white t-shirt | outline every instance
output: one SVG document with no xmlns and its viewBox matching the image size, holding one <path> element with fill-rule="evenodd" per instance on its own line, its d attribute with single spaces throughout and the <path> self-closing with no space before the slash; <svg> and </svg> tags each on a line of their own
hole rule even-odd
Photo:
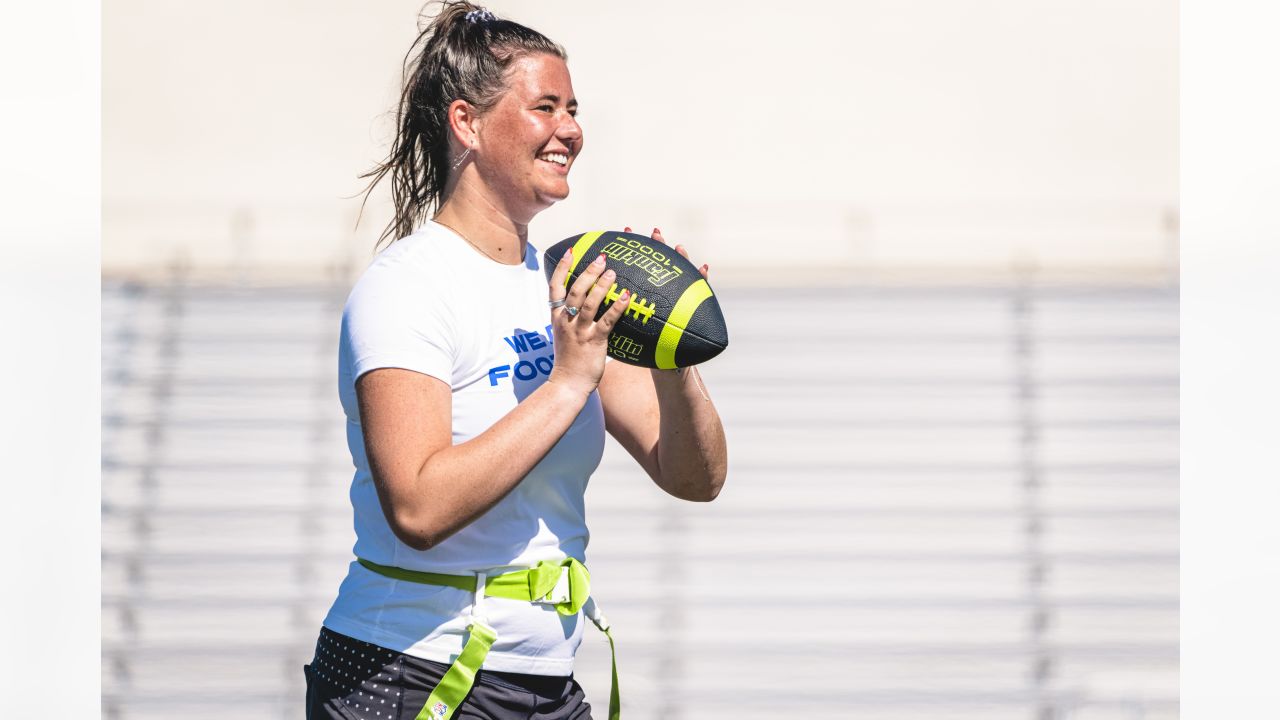
<svg viewBox="0 0 1280 720">
<path fill-rule="evenodd" d="M 506 497 L 479 518 L 427 552 L 410 548 L 393 535 L 380 506 L 366 457 L 354 385 L 359 375 L 377 368 L 405 368 L 439 378 L 452 387 L 452 433 L 455 446 L 481 434 L 547 380 L 554 363 L 547 286 L 539 252 L 529 245 L 522 266 L 506 266 L 483 256 L 452 230 L 430 221 L 424 227 L 380 252 L 353 288 L 343 312 L 339 358 L 339 394 L 347 419 L 347 439 L 355 469 L 350 495 L 355 517 L 355 556 L 380 564 L 415 570 L 462 575 L 483 571 L 493 574 L 572 557 L 584 562 L 588 540 L 584 504 L 585 487 L 603 454 L 605 428 L 599 396 L 594 392 L 566 434 Z M 392 580 L 353 562 L 323 625 L 337 632 L 421 658 L 448 663 L 461 651 L 473 595 L 459 589 Z M 483 666 L 489 670 L 563 676 L 573 672 L 573 657 L 582 636 L 582 615 L 564 617 L 551 606 L 487 597 L 482 614 L 499 635 Z"/>
</svg>

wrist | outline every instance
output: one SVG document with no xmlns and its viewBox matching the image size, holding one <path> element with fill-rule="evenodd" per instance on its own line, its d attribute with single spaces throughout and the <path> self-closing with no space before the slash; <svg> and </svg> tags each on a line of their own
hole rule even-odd
<svg viewBox="0 0 1280 720">
<path fill-rule="evenodd" d="M 585 403 L 586 400 L 595 389 L 597 384 L 583 379 L 566 378 L 564 374 L 553 371 L 544 386 L 551 386 L 556 394 L 572 399 L 580 404 Z"/>
<path fill-rule="evenodd" d="M 668 370 L 661 370 L 653 369 L 651 373 L 655 389 L 658 394 L 660 401 L 664 398 L 674 399 L 679 398 L 692 404 L 697 402 L 699 398 L 703 401 L 710 401 L 702 382 L 696 366 L 688 366 L 683 368 Z"/>
<path fill-rule="evenodd" d="M 651 375 L 656 384 L 663 384 L 678 385 L 684 380 L 684 374 L 688 372 L 690 368 L 660 369 L 652 368 Z"/>
</svg>

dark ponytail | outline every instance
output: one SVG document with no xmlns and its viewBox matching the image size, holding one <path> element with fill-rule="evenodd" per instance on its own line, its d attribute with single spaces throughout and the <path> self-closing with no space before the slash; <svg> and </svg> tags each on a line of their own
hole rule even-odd
<svg viewBox="0 0 1280 720">
<path fill-rule="evenodd" d="M 395 215 L 377 241 L 394 240 L 410 234 L 441 203 L 450 172 L 448 106 L 456 99 L 466 100 L 482 114 L 494 106 L 506 88 L 505 71 L 513 60 L 528 54 L 549 54 L 565 59 L 565 50 L 540 33 L 514 22 L 497 18 L 486 10 L 465 0 L 445 0 L 432 20 L 421 31 L 405 57 L 402 93 L 397 114 L 397 135 L 386 160 L 359 177 L 371 179 L 365 191 L 365 201 L 378 183 L 389 175 Z"/>
</svg>

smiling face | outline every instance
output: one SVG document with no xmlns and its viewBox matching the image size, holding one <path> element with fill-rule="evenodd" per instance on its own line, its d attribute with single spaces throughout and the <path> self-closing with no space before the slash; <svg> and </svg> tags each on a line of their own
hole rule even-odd
<svg viewBox="0 0 1280 720">
<path fill-rule="evenodd" d="M 516 58 L 506 72 L 508 88 L 495 105 L 479 119 L 477 130 L 478 141 L 475 154 L 475 166 L 486 186 L 492 190 L 514 219 L 527 223 L 536 213 L 569 196 L 568 173 L 582 146 L 582 130 L 576 120 L 577 104 L 567 66 L 563 60 L 552 55 L 536 54 Z"/>
</svg>

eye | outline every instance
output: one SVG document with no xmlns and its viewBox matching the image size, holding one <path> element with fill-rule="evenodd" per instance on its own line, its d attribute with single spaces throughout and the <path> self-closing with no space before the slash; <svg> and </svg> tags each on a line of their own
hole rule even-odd
<svg viewBox="0 0 1280 720">
<path fill-rule="evenodd" d="M 544 105 L 539 105 L 536 109 L 540 111 L 549 112 L 554 112 L 554 106 L 547 104 L 542 104 Z"/>
</svg>

